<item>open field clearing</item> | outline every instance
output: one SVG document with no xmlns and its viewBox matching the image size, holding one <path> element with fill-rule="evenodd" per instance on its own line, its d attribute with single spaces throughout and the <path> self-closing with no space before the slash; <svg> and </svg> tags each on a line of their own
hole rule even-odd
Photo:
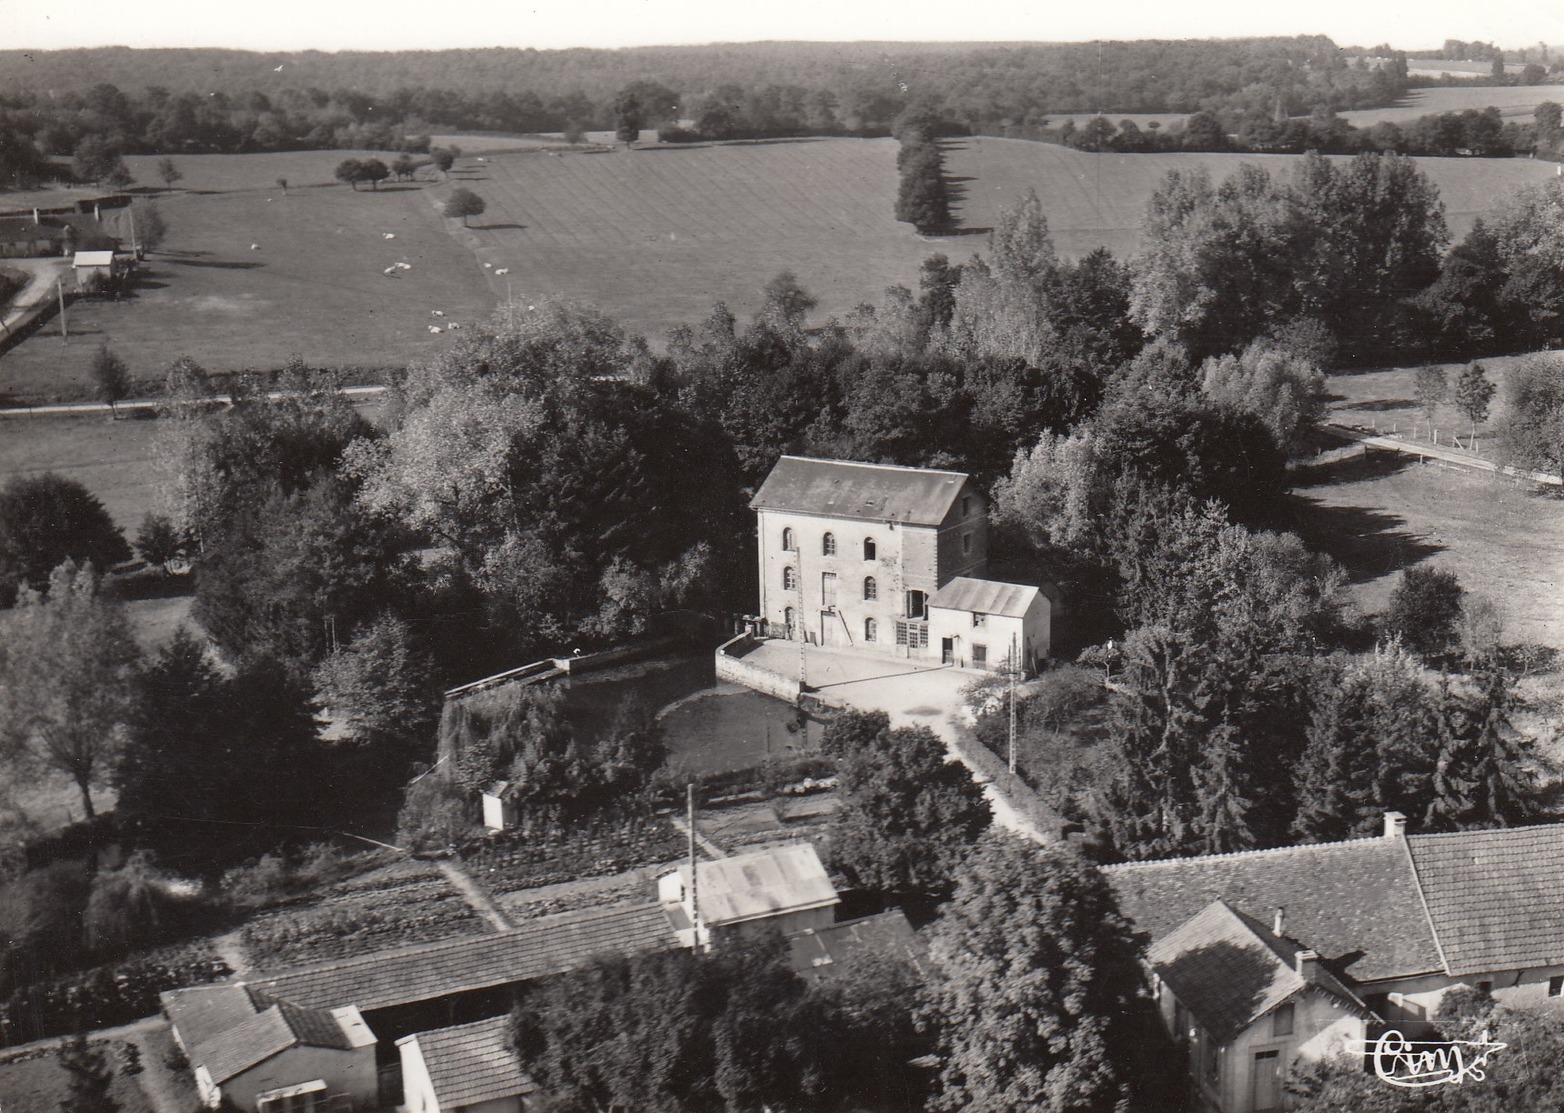
<svg viewBox="0 0 1564 1117">
<path fill-rule="evenodd" d="M 1507 479 L 1417 463 L 1410 458 L 1376 455 L 1339 464 L 1296 490 L 1300 532 L 1310 544 L 1333 555 L 1350 572 L 1353 599 L 1364 612 L 1382 612 L 1403 568 L 1421 562 L 1455 572 L 1466 591 L 1496 600 L 1505 618 L 1504 640 L 1564 645 L 1564 501 L 1556 494 L 1537 494 Z"/>
<path fill-rule="evenodd" d="M 1427 437 L 1427 425 L 1415 399 L 1416 366 L 1337 375 L 1329 378 L 1331 421 L 1406 436 Z M 1509 373 L 1519 362 L 1539 356 L 1534 354 L 1485 358 L 1478 361 L 1497 388 L 1487 420 L 1474 428 L 1482 457 L 1494 457 L 1484 442 L 1496 430 L 1503 415 Z M 1435 409 L 1433 424 L 1445 446 L 1451 434 L 1458 435 L 1464 446 L 1473 432 L 1471 422 L 1449 401 Z M 1452 393 L 1467 362 L 1460 362 L 1433 366 L 1443 368 Z M 1559 361 L 1560 354 L 1548 353 L 1540 356 Z"/>
<path fill-rule="evenodd" d="M 528 297 L 556 293 L 594 303 L 635 331 L 656 333 L 673 324 L 700 321 L 720 299 L 742 317 L 759 310 L 762 286 L 781 269 L 792 269 L 821 303 L 812 320 L 844 315 L 861 300 L 876 300 L 887 284 L 916 282 L 918 262 L 935 250 L 966 256 L 973 241 L 922 239 L 891 215 L 896 184 L 894 141 L 845 139 L 557 155 L 541 154 L 498 156 L 458 177 L 488 201 L 488 211 L 461 234 L 482 260 L 509 271 L 510 290 Z"/>
<path fill-rule="evenodd" d="M 1014 205 L 1029 186 L 1035 188 L 1043 204 L 1056 245 L 1063 254 L 1077 256 L 1103 245 L 1121 258 L 1134 253 L 1145 203 L 1166 170 L 1204 165 L 1217 182 L 1245 163 L 1259 164 L 1275 175 L 1285 175 L 1302 156 L 1278 155 L 1174 153 L 1136 154 L 1083 152 L 1051 144 L 975 136 L 947 142 L 947 171 L 967 193 L 955 209 L 964 228 L 988 228 L 1004 209 Z M 1513 189 L 1555 176 L 1554 164 L 1521 159 L 1506 160 L 1425 158 L 1417 160 L 1440 190 L 1452 235 L 1459 240 L 1470 228 L 1474 218 L 1486 214 Z M 953 259 L 967 250 L 958 241 L 947 250 Z M 799 272 L 807 287 L 810 278 Z"/>
<path fill-rule="evenodd" d="M 1283 173 L 1296 156 L 1091 153 L 1015 139 L 967 138 L 948 143 L 948 170 L 958 190 L 957 216 L 966 235 L 924 238 L 893 219 L 896 141 L 836 139 L 590 153 L 535 152 L 464 158 L 449 182 L 356 191 L 327 181 L 342 152 L 181 158 L 187 187 L 159 200 L 173 231 L 133 300 L 80 303 L 70 311 L 71 341 L 63 345 L 54 324 L 0 359 L 0 396 L 32 401 L 85 395 L 88 358 L 101 341 L 121 353 L 138 377 L 157 378 L 172 359 L 186 352 L 211 369 L 279 366 L 290 357 L 366 370 L 399 365 L 440 348 L 448 339 L 428 333 L 433 308 L 446 311 L 448 322 L 482 319 L 498 297 L 557 294 L 594 303 L 635 331 L 660 336 L 670 325 L 701 320 L 719 299 L 743 317 L 759 309 L 761 286 L 779 271 L 790 268 L 821 302 L 811 321 L 840 317 L 893 284 L 915 285 L 919 261 L 938 250 L 960 261 L 986 244 L 981 234 L 1031 186 L 1043 199 L 1060 251 L 1074 257 L 1104 245 L 1121 257 L 1134 253 L 1145 200 L 1168 168 L 1206 165 L 1217 179 L 1249 160 Z M 1442 192 L 1456 237 L 1514 187 L 1548 178 L 1556 168 L 1528 160 L 1423 159 Z M 488 210 L 465 229 L 440 217 L 436 207 L 459 184 L 485 198 Z M 270 183 L 281 174 L 291 181 L 287 197 Z"/>
<path fill-rule="evenodd" d="M 1543 85 L 1539 86 L 1451 87 L 1413 89 L 1396 105 L 1385 108 L 1346 111 L 1338 115 L 1356 127 L 1364 128 L 1387 121 L 1403 125 L 1425 115 L 1497 107 L 1506 120 L 1529 123 L 1537 105 L 1545 101 L 1564 102 L 1564 86 Z"/>
<path fill-rule="evenodd" d="M 496 298 L 482 268 L 446 232 L 434 191 L 407 184 L 355 191 L 344 185 L 293 187 L 292 182 L 325 180 L 343 153 L 308 153 L 312 170 L 304 171 L 305 156 L 211 156 L 179 160 L 191 190 L 173 192 L 157 201 L 171 231 L 161 251 L 150 255 L 135 296 L 120 302 L 88 299 L 68 310 L 69 341 L 62 341 L 58 318 L 0 359 L 0 397 L 31 402 L 89 396 L 88 361 L 101 342 L 121 355 L 137 379 L 157 381 L 174 358 L 187 354 L 212 371 L 279 367 L 295 354 L 314 364 L 369 370 L 363 377 L 374 382 L 379 367 L 398 366 L 439 349 L 448 339 L 428 332 L 433 308 L 446 311 L 446 322 L 471 324 L 488 316 Z M 287 196 L 270 183 L 280 173 L 291 179 Z"/>
<path fill-rule="evenodd" d="M 147 512 L 152 509 L 159 479 L 155 450 L 155 435 L 160 423 L 154 420 L 111 420 L 107 417 L 0 418 L 0 486 L 17 476 L 54 472 L 80 482 L 102 501 L 109 514 L 127 535 L 133 536 Z"/>
</svg>

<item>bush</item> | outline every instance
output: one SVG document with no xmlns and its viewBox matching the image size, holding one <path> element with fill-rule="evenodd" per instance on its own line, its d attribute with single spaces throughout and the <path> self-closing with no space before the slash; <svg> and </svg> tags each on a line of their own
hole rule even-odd
<svg viewBox="0 0 1564 1117">
<path fill-rule="evenodd" d="M 1408 649 L 1426 656 L 1443 655 L 1455 643 L 1462 614 L 1463 591 L 1454 572 L 1420 566 L 1405 570 L 1391 597 L 1382 625 L 1385 635 L 1398 638 Z"/>
<path fill-rule="evenodd" d="M 159 994 L 164 991 L 221 980 L 233 973 L 226 963 L 199 950 L 187 949 L 153 954 L 112 966 L 102 966 L 62 979 L 23 986 L 0 1004 L 0 1044 L 8 1046 L 65 1034 L 120 1025 L 157 1013 L 160 1009 Z"/>
</svg>

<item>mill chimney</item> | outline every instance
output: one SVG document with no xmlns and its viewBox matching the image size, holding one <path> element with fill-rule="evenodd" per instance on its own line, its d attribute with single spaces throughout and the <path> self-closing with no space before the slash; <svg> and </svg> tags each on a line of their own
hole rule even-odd
<svg viewBox="0 0 1564 1117">
<path fill-rule="evenodd" d="M 1398 840 L 1404 838 L 1406 826 L 1406 816 L 1398 811 L 1387 811 L 1384 815 L 1384 838 L 1391 840 Z"/>
<path fill-rule="evenodd" d="M 1275 909 L 1273 920 L 1273 934 L 1277 937 L 1282 937 L 1285 932 L 1285 908 L 1279 907 Z"/>
<path fill-rule="evenodd" d="M 1295 965 L 1298 976 L 1307 981 L 1317 980 L 1323 972 L 1323 967 L 1318 952 L 1311 950 L 1297 950 L 1295 954 Z"/>
</svg>

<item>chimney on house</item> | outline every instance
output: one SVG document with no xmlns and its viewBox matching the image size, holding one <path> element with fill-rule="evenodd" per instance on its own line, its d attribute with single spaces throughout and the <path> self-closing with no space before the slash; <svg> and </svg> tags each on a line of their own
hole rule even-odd
<svg viewBox="0 0 1564 1117">
<path fill-rule="evenodd" d="M 35 225 L 41 224 L 39 211 L 37 207 L 33 207 L 33 221 Z"/>
<path fill-rule="evenodd" d="M 1387 811 L 1384 815 L 1384 838 L 1391 840 L 1396 840 L 1404 838 L 1406 826 L 1406 816 L 1398 811 Z"/>
<path fill-rule="evenodd" d="M 1306 981 L 1317 981 L 1323 972 L 1323 967 L 1318 953 L 1313 950 L 1297 950 L 1295 954 L 1295 965 L 1298 976 Z"/>
<path fill-rule="evenodd" d="M 1285 924 L 1285 908 L 1279 907 L 1275 909 L 1273 920 L 1273 935 L 1280 937 L 1284 936 Z"/>
</svg>

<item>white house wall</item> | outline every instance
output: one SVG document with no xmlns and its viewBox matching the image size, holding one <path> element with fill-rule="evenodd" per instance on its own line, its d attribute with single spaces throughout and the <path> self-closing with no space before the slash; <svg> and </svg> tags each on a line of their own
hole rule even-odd
<svg viewBox="0 0 1564 1117">
<path fill-rule="evenodd" d="M 258 1094 L 320 1079 L 327 1083 L 327 1097 L 342 1094 L 350 1094 L 354 1110 L 361 1111 L 379 1109 L 378 1086 L 374 1044 L 351 1050 L 314 1047 L 293 1047 L 222 1083 L 223 1093 L 243 1111 L 256 1112 Z"/>
</svg>

